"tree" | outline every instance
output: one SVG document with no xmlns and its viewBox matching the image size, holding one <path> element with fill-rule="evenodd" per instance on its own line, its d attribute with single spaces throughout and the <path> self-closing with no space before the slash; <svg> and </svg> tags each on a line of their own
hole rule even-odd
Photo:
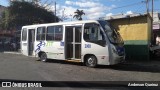
<svg viewBox="0 0 160 90">
<path fill-rule="evenodd" d="M 34 24 L 41 23 L 48 23 L 55 22 L 59 21 L 59 18 L 54 15 L 53 12 L 51 12 L 38 5 L 34 3 L 27 2 L 23 1 L 22 2 L 16 1 L 12 2 L 11 1 L 11 5 L 8 8 L 4 13 L 2 16 L 1 22 L 0 24 L 2 28 L 3 26 L 3 29 L 9 29 L 16 28 L 20 28 L 21 26 Z"/>
<path fill-rule="evenodd" d="M 74 13 L 76 14 L 72 17 L 75 18 L 78 20 L 82 20 L 82 15 L 84 15 L 86 14 L 82 11 L 84 10 L 81 10 L 77 9 Z"/>
</svg>

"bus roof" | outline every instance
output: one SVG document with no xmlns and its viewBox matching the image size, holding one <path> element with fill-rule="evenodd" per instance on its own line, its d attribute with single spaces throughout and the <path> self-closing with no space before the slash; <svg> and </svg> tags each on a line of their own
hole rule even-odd
<svg viewBox="0 0 160 90">
<path fill-rule="evenodd" d="M 24 26 L 21 28 L 34 27 L 43 26 L 56 25 L 66 25 L 77 24 L 88 23 L 93 22 L 97 22 L 99 20 L 85 20 L 81 21 L 74 21 L 68 22 L 64 22 L 50 23 L 41 24 L 29 25 Z"/>
</svg>

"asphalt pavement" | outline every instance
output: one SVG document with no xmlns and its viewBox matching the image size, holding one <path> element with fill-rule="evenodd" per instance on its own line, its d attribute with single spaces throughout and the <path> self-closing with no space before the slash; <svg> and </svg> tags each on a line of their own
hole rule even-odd
<svg viewBox="0 0 160 90">
<path fill-rule="evenodd" d="M 25 56 L 18 53 L 19 54 L 9 53 L 0 53 L 0 81 L 46 81 L 53 85 L 57 85 L 54 89 L 73 90 L 78 89 L 76 90 L 95 89 L 97 90 L 102 89 L 106 90 L 106 87 L 105 89 L 98 86 L 93 88 L 94 85 L 108 85 L 107 88 L 110 87 L 110 90 L 115 84 L 113 83 L 119 83 L 121 86 L 121 80 L 123 85 L 127 84 L 126 83 L 126 82 L 139 81 L 146 81 L 144 82 L 153 81 L 160 81 L 160 62 L 159 60 L 145 61 L 129 61 L 125 63 L 111 66 L 105 66 L 101 65 L 96 68 L 91 68 L 87 67 L 80 63 L 67 62 L 59 60 L 49 60 L 49 61 L 45 63 L 40 61 L 39 60 L 38 58 Z M 0 90 L 14 90 L 12 89 L 4 88 L 0 88 Z M 42 88 L 38 89 L 39 88 L 35 88 L 30 90 L 43 90 Z M 109 82 L 113 84 L 103 84 L 103 80 L 105 83 Z M 130 90 L 127 86 L 123 89 Z M 81 87 L 75 87 L 78 83 Z M 23 89 L 19 89 L 22 90 L 29 90 L 25 88 Z M 98 84 L 100 80 L 101 84 Z M 59 85 L 63 87 L 58 87 L 58 86 Z M 46 88 L 50 90 L 50 89 L 53 90 L 50 88 Z M 13 88 L 16 90 L 18 89 Z"/>
</svg>

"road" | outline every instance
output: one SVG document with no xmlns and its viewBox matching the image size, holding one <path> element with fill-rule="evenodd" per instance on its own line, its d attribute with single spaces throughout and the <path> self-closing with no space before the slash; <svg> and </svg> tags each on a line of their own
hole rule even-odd
<svg viewBox="0 0 160 90">
<path fill-rule="evenodd" d="M 148 66 L 142 65 L 141 64 L 129 63 L 122 64 L 111 66 L 99 66 L 96 68 L 91 68 L 84 66 L 80 63 L 67 62 L 55 60 L 48 60 L 50 61 L 45 63 L 40 61 L 39 62 L 38 58 L 33 57 L 29 57 L 17 54 L 10 54 L 0 53 L 0 81 L 6 81 L 4 80 L 10 81 L 8 80 L 14 81 L 12 80 L 23 81 L 63 81 L 61 82 L 68 81 L 72 81 L 76 83 L 76 81 L 78 82 L 83 81 L 81 82 L 88 81 L 160 81 L 160 67 L 152 64 Z"/>
</svg>

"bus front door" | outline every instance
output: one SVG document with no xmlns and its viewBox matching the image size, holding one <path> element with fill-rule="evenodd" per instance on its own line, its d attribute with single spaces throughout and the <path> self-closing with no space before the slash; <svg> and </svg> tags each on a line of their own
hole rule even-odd
<svg viewBox="0 0 160 90">
<path fill-rule="evenodd" d="M 66 47 L 65 52 L 65 58 L 69 60 L 73 60 L 71 59 L 75 60 L 79 59 L 77 60 L 81 59 L 81 39 L 82 27 L 80 26 L 68 26 L 66 27 L 65 36 L 66 39 L 65 42 L 66 40 L 65 45 L 65 49 Z"/>
</svg>

